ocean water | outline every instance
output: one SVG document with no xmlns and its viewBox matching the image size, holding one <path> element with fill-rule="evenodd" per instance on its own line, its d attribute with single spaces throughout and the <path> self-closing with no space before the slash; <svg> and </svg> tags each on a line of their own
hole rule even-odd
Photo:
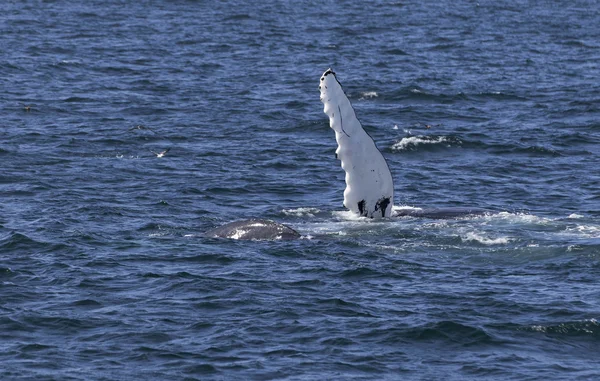
<svg viewBox="0 0 600 381">
<path fill-rule="evenodd" d="M 84 1 L 1 1 L 0 7 L 0 380 L 522 380 L 600 380 L 600 7 L 596 1 L 271 1 L 258 4 L 236 1 Z M 317 90 L 321 73 L 333 67 L 363 124 L 385 156 L 394 175 L 396 207 L 482 207 L 496 212 L 487 216 L 441 220 L 408 218 L 374 221 L 354 217 L 343 209 L 344 173 L 335 157 L 336 143 Z M 298 230 L 304 238 L 297 241 L 245 241 L 204 238 L 202 232 L 225 223 L 251 217 L 274 219 Z"/>
</svg>

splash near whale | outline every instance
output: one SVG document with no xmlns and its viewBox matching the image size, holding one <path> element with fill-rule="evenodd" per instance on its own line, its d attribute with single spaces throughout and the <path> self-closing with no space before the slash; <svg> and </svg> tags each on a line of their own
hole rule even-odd
<svg viewBox="0 0 600 381">
<path fill-rule="evenodd" d="M 320 99 L 324 105 L 324 113 L 330 118 L 330 127 L 334 130 L 338 147 L 336 151 L 336 156 L 341 162 L 341 166 L 345 172 L 346 188 L 344 192 L 344 207 L 362 216 L 372 218 L 383 218 L 392 216 L 394 188 L 392 176 L 386 161 L 373 140 L 366 132 L 357 118 L 354 110 L 332 69 L 327 69 L 320 78 Z"/>
</svg>

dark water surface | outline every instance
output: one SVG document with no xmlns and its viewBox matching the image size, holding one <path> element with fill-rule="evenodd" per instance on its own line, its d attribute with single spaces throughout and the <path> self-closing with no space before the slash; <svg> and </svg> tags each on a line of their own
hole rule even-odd
<svg viewBox="0 0 600 381">
<path fill-rule="evenodd" d="M 600 378 L 600 7 L 597 1 L 405 1 L 276 1 L 257 4 L 233 1 L 4 1 L 0 3 L 0 160 L 0 380 L 430 380 L 434 379 L 595 380 Z M 398 206 L 481 207 L 501 212 L 495 215 L 448 220 L 402 218 L 380 222 L 355 218 L 342 210 L 344 174 L 333 154 L 337 146 L 318 95 L 319 76 L 330 66 L 335 70 L 365 127 L 385 154 L 395 179 Z M 292 242 L 239 241 L 203 238 L 202 232 L 224 223 L 250 217 L 271 218 L 296 228 L 306 238 Z M 171 149 L 161 159 L 151 153 Z"/>
</svg>

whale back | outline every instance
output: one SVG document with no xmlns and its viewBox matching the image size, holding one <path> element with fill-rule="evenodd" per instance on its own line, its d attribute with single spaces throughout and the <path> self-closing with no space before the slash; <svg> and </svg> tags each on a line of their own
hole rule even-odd
<svg viewBox="0 0 600 381">
<path fill-rule="evenodd" d="M 283 224 L 278 223 L 274 221 L 262 219 L 249 219 L 245 220 L 235 221 L 207 231 L 204 236 L 214 238 L 225 238 L 247 240 L 291 240 L 300 238 L 300 234 L 293 229 Z"/>
</svg>

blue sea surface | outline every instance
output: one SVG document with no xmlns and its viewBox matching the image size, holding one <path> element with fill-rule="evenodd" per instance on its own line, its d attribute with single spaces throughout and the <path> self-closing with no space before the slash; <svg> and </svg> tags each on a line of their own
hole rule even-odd
<svg viewBox="0 0 600 381">
<path fill-rule="evenodd" d="M 597 1 L 297 1 L 75 1 L 0 1 L 0 380 L 599 380 L 600 374 L 600 7 Z M 395 208 L 440 207 L 478 207 L 494 211 L 490 215 L 439 220 L 409 217 L 375 221 L 353 216 L 343 209 L 344 173 L 335 157 L 336 142 L 318 95 L 319 76 L 330 66 L 336 72 L 364 127 L 386 157 L 395 182 Z M 249 241 L 207 238 L 201 233 L 224 223 L 254 217 L 271 219 L 295 228 L 304 237 L 296 241 Z"/>
</svg>

